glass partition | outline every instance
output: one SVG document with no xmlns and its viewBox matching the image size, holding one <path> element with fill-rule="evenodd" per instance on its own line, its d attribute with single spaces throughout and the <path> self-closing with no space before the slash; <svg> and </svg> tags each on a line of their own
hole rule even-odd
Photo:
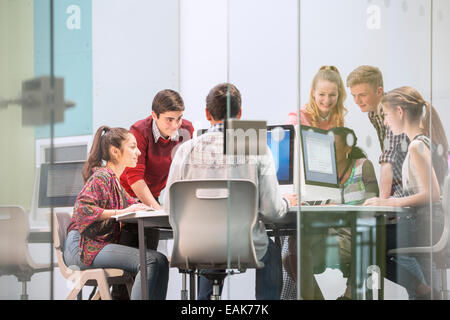
<svg viewBox="0 0 450 320">
<path fill-rule="evenodd" d="M 345 0 L 293 0 L 280 2 L 273 0 L 176 0 L 163 2 L 106 0 L 90 1 L 0 0 L 0 75 L 0 142 L 7 155 L 1 160 L 0 224 L 23 211 L 27 221 L 20 230 L 26 234 L 25 246 L 35 263 L 57 262 L 51 242 L 51 212 L 72 212 L 74 199 L 84 184 L 80 171 L 91 149 L 94 132 L 103 125 L 127 128 L 151 115 L 154 96 L 163 89 L 177 90 L 184 103 L 182 118 L 192 123 L 194 144 L 209 151 L 196 132 L 224 132 L 219 147 L 236 141 L 231 154 L 210 153 L 200 167 L 179 179 L 225 179 L 227 192 L 218 196 L 226 201 L 227 262 L 221 299 L 401 299 L 442 299 L 448 256 L 448 192 L 446 182 L 450 160 L 447 138 L 447 106 L 450 102 L 450 43 L 448 38 L 450 7 L 447 0 Z M 64 299 L 72 287 L 58 269 L 35 273 L 23 287 L 7 264 L 10 254 L 2 251 L 0 263 L 0 299 L 21 299 L 26 288 L 29 299 Z M 257 206 L 257 213 L 249 251 L 256 263 L 244 265 L 236 249 L 244 240 L 234 229 L 236 204 Z M 170 269 L 167 299 L 187 298 L 187 289 L 176 267 Z M 220 83 L 225 94 L 226 115 L 210 115 Z M 162 237 L 156 249 L 170 258 L 174 248 L 173 234 Z M 206 292 L 198 277 L 189 279 L 194 299 Z M 250 180 L 255 189 L 240 189 L 235 179 Z M 163 186 L 156 198 L 164 209 L 167 189 Z M 241 128 L 243 136 L 225 134 L 231 129 Z M 62 165 L 73 169 L 75 175 L 60 170 Z M 173 149 L 170 160 L 174 160 L 179 147 Z M 86 289 L 79 298 L 90 297 Z"/>
<path fill-rule="evenodd" d="M 431 192 L 431 217 L 433 221 L 430 238 L 433 242 L 427 269 L 432 270 L 426 279 L 433 285 L 432 298 L 436 300 L 441 299 L 448 300 L 448 295 L 446 291 L 448 287 L 447 279 L 448 257 L 448 239 L 449 235 L 448 224 L 448 216 L 449 212 L 448 201 L 449 197 L 447 180 L 449 164 L 448 138 L 449 126 L 445 120 L 448 116 L 447 106 L 449 102 L 450 80 L 448 73 L 449 67 L 449 60 L 445 55 L 449 53 L 450 43 L 445 30 L 449 28 L 450 3 L 443 1 L 432 1 L 431 6 L 431 34 L 432 40 L 430 45 L 431 55 L 431 91 L 430 104 L 435 110 L 435 115 L 430 117 L 430 135 L 432 142 L 431 163 L 433 163 L 434 173 L 439 184 L 439 191 Z M 439 202 L 434 196 L 439 193 L 441 197 Z"/>
<path fill-rule="evenodd" d="M 433 121 L 432 117 L 414 118 L 410 102 L 398 109 L 400 103 L 393 98 L 411 99 L 412 92 L 420 94 L 414 101 L 422 106 L 429 102 L 435 107 L 441 119 L 445 117 L 446 82 L 447 48 L 444 34 L 447 4 L 441 1 L 355 1 L 345 2 L 304 0 L 276 4 L 271 1 L 227 1 L 227 47 L 221 52 L 227 52 L 227 81 L 236 85 L 241 90 L 243 119 L 266 120 L 268 125 L 295 124 L 296 131 L 294 179 L 301 205 L 293 210 L 297 226 L 290 229 L 284 237 L 271 239 L 281 241 L 283 277 L 281 299 L 435 299 L 439 292 L 437 260 L 438 255 L 430 245 L 431 236 L 436 241 L 440 239 L 443 214 L 435 212 L 439 206 L 436 194 L 444 191 L 443 179 L 438 178 L 439 190 L 428 183 L 417 185 L 417 181 L 434 181 L 432 175 L 442 176 L 428 164 L 433 158 L 446 156 L 446 125 L 444 120 L 441 133 L 433 139 L 433 131 L 427 131 L 424 121 Z M 422 132 L 433 141 L 436 151 L 422 153 L 422 161 L 415 164 L 423 170 L 421 180 L 408 155 L 409 143 Z M 429 244 L 418 254 L 396 249 L 404 247 L 413 248 Z M 241 284 L 232 277 L 228 280 L 232 288 Z M 326 135 L 332 133 L 334 144 L 327 141 Z M 437 123 L 431 124 L 430 128 L 437 129 Z M 418 225 L 426 231 L 417 231 Z"/>
<path fill-rule="evenodd" d="M 48 99 L 58 94 L 59 89 L 52 82 L 52 54 L 50 20 L 51 10 L 49 1 L 37 4 L 33 1 L 0 1 L 1 26 L 0 34 L 1 40 L 0 98 L 1 102 L 0 115 L 1 146 L 3 155 L 0 168 L 2 182 L 0 194 L 2 239 L 2 247 L 0 255 L 0 298 L 6 300 L 29 299 L 49 299 L 53 297 L 51 264 L 53 252 L 51 241 L 50 216 L 50 205 L 43 209 L 42 215 L 38 216 L 39 177 L 40 151 L 36 148 L 39 132 L 47 137 L 47 150 L 51 155 L 51 111 L 59 101 L 53 103 Z M 48 125 L 44 128 L 40 127 L 44 124 Z"/>
</svg>

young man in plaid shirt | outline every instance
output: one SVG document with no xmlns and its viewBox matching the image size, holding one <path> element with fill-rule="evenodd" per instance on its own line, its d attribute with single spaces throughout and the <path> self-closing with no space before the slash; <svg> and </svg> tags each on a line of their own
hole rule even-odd
<svg viewBox="0 0 450 320">
<path fill-rule="evenodd" d="M 382 153 L 379 160 L 381 166 L 380 179 L 380 198 L 387 198 L 391 196 L 400 197 L 403 195 L 402 188 L 402 166 L 407 150 L 409 142 L 407 137 L 403 134 L 395 136 L 389 128 L 384 125 L 384 114 L 380 102 L 384 94 L 382 74 L 378 68 L 364 65 L 357 68 L 348 75 L 347 79 L 347 83 L 355 102 L 360 108 L 362 112 L 367 112 L 370 121 L 376 129 Z"/>
<path fill-rule="evenodd" d="M 379 161 L 381 168 L 379 189 L 381 198 L 398 197 L 403 197 L 402 176 L 402 166 L 408 149 L 409 141 L 405 134 L 398 135 L 394 135 L 390 129 L 384 124 L 384 114 L 382 106 L 380 102 L 384 94 L 382 72 L 376 67 L 364 65 L 357 68 L 350 73 L 347 78 L 347 83 L 355 102 L 360 108 L 362 112 L 367 112 L 370 121 L 376 129 L 382 153 L 380 156 Z M 386 268 L 386 278 L 397 283 L 406 288 L 410 299 L 421 299 L 417 293 L 413 274 L 423 273 L 416 259 L 409 256 L 404 255 L 392 258 L 397 260 L 397 265 L 391 258 L 387 259 Z M 397 248 L 397 219 L 393 218 L 386 226 L 386 252 L 391 249 Z"/>
</svg>

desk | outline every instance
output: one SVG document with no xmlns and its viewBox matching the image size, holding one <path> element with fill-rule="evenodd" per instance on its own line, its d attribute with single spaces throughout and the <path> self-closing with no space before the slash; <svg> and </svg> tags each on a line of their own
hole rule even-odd
<svg viewBox="0 0 450 320">
<path fill-rule="evenodd" d="M 376 237 L 375 244 L 375 261 L 370 263 L 379 267 L 380 271 L 379 277 L 380 281 L 380 286 L 378 295 L 379 299 L 383 299 L 384 295 L 384 285 L 383 280 L 386 274 L 386 230 L 387 218 L 403 215 L 409 212 L 407 209 L 399 207 L 375 206 L 328 205 L 324 206 L 310 206 L 292 207 L 289 213 L 282 219 L 275 224 L 271 224 L 273 229 L 273 235 L 296 234 L 297 220 L 297 216 L 296 212 L 300 209 L 302 227 L 307 226 L 308 233 L 312 229 L 318 230 L 323 229 L 349 227 L 351 231 L 351 258 L 352 256 L 350 284 L 354 290 L 352 289 L 353 299 L 356 299 L 356 263 L 353 259 L 356 259 L 356 241 L 358 221 L 362 219 L 375 219 L 375 223 L 370 226 L 375 228 Z"/>
<path fill-rule="evenodd" d="M 271 222 L 266 223 L 268 228 L 283 232 L 295 230 L 297 226 L 297 212 L 300 210 L 302 224 L 320 228 L 341 227 L 345 227 L 350 226 L 352 232 L 351 251 L 352 257 L 355 257 L 356 251 L 356 240 L 355 242 L 357 220 L 364 218 L 376 218 L 376 259 L 375 264 L 379 266 L 381 272 L 379 276 L 381 280 L 385 277 L 385 263 L 386 255 L 385 250 L 386 246 L 385 239 L 385 226 L 387 217 L 394 217 L 400 214 L 408 213 L 407 209 L 396 207 L 366 206 L 334 205 L 329 205 L 325 206 L 308 206 L 292 207 L 285 217 L 275 223 Z M 140 258 L 141 286 L 143 299 L 148 299 L 146 259 L 146 245 L 144 239 L 144 227 L 159 228 L 166 230 L 171 230 L 168 215 L 162 210 L 158 211 L 154 211 L 147 215 L 143 216 L 130 215 L 116 218 L 119 221 L 133 223 L 138 223 L 138 230 Z M 352 276 L 351 283 L 355 289 L 356 264 L 352 262 Z M 380 290 L 379 299 L 383 299 L 383 281 L 380 281 L 381 286 Z"/>
<path fill-rule="evenodd" d="M 144 227 L 152 228 L 156 228 L 166 230 L 172 230 L 169 221 L 169 216 L 162 210 L 157 211 L 152 211 L 145 215 L 132 214 L 117 218 L 117 221 L 121 222 L 134 223 L 138 223 L 138 233 L 139 251 L 140 261 L 141 283 L 141 291 L 143 300 L 148 300 L 147 276 L 146 259 L 146 243 L 144 237 Z"/>
</svg>

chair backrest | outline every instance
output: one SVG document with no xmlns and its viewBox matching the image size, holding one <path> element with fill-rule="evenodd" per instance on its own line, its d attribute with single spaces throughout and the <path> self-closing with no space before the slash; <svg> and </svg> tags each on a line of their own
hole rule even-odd
<svg viewBox="0 0 450 320">
<path fill-rule="evenodd" d="M 57 260 L 60 271 L 65 278 L 69 278 L 72 276 L 73 272 L 66 264 L 64 260 L 63 253 L 63 249 L 64 245 L 67 235 L 67 229 L 70 223 L 71 218 L 71 214 L 68 212 L 54 212 L 53 227 L 53 240 L 56 253 Z"/>
<path fill-rule="evenodd" d="M 53 238 L 55 249 L 60 250 L 61 250 L 64 245 L 67 235 L 67 229 L 70 223 L 71 218 L 71 214 L 67 212 L 55 212 L 53 222 L 54 220 L 54 229 Z"/>
<path fill-rule="evenodd" d="M 28 215 L 22 207 L 18 206 L 0 206 L 0 269 L 19 268 L 17 269 L 27 268 L 28 264 L 28 244 L 29 226 Z M 0 274 L 2 273 L 1 269 Z"/>
<path fill-rule="evenodd" d="M 433 252 L 439 252 L 446 249 L 448 245 L 449 239 L 449 235 L 450 207 L 449 209 L 450 203 L 450 175 L 446 175 L 444 182 L 444 189 L 442 195 L 442 206 L 444 213 L 444 225 L 441 238 L 433 247 Z"/>
<path fill-rule="evenodd" d="M 251 180 L 186 180 L 173 183 L 169 188 L 170 196 L 170 207 L 169 220 L 173 230 L 174 244 L 171 259 L 171 266 L 186 269 L 232 269 L 259 268 L 264 265 L 257 259 L 253 242 L 252 232 L 258 218 L 258 201 L 256 185 Z"/>
</svg>

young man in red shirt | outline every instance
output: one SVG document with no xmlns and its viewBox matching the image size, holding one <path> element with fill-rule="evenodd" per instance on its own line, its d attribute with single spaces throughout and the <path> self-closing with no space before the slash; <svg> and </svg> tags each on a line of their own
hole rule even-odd
<svg viewBox="0 0 450 320">
<path fill-rule="evenodd" d="M 154 98 L 152 105 L 152 114 L 148 117 L 138 121 L 131 126 L 130 130 L 135 136 L 141 155 L 139 156 L 136 168 L 126 168 L 120 179 L 121 184 L 131 196 L 136 197 L 145 204 L 152 207 L 156 210 L 162 209 L 158 200 L 161 191 L 165 188 L 170 167 L 174 153 L 177 145 L 192 138 L 194 129 L 191 122 L 182 118 L 184 109 L 184 103 L 180 95 L 174 90 L 167 89 L 158 92 Z"/>
</svg>

